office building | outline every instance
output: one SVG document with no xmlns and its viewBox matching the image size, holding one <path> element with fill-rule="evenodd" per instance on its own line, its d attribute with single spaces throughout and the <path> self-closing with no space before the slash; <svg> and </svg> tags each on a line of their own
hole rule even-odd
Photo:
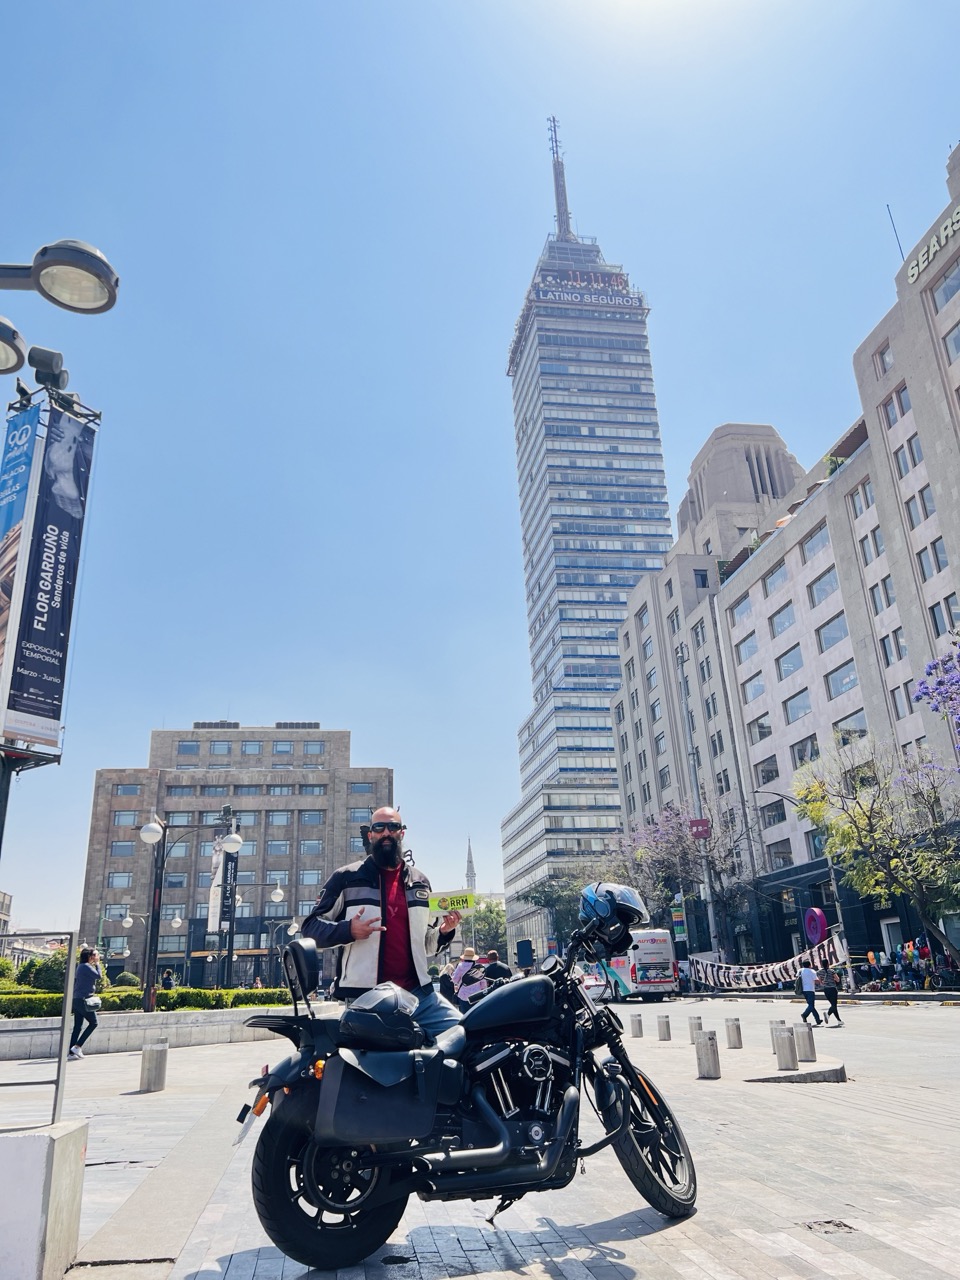
<svg viewBox="0 0 960 1280">
<path fill-rule="evenodd" d="M 949 760 L 956 749 L 947 723 L 912 700 L 914 682 L 931 659 L 949 649 L 951 632 L 960 622 L 960 146 L 947 162 L 950 202 L 911 252 L 896 277 L 897 302 L 856 351 L 853 362 L 864 416 L 854 423 L 763 522 L 755 537 L 746 534 L 732 557 L 718 562 L 712 612 L 730 717 L 724 754 L 732 753 L 745 801 L 756 809 L 758 892 L 778 909 L 765 913 L 759 949 L 783 955 L 797 952 L 803 939 L 803 908 L 820 905 L 835 920 L 829 872 L 817 832 L 798 818 L 790 799 L 795 771 L 831 745 L 849 746 L 867 734 L 907 755 L 926 748 Z M 864 903 L 840 886 L 850 947 L 889 950 L 919 928 L 905 904 Z M 702 790 L 718 784 L 712 755 L 708 770 L 702 751 L 696 770 Z M 621 783 L 628 798 L 634 754 L 620 750 Z M 681 694 L 674 691 L 673 716 L 682 718 Z M 656 812 L 664 796 L 651 796 Z M 639 810 L 646 798 L 634 791 Z"/>
<path fill-rule="evenodd" d="M 502 842 L 511 954 L 517 938 L 530 937 L 542 956 L 552 944 L 549 921 L 516 895 L 552 873 L 574 871 L 605 848 L 620 824 L 616 761 L 608 700 L 619 683 L 616 636 L 630 590 L 644 573 L 658 569 L 671 542 L 664 471 L 647 330 L 648 306 L 621 267 L 606 262 L 596 241 L 573 233 L 555 124 L 551 125 L 557 227 L 545 245 L 526 296 L 509 354 L 508 374 L 512 379 L 533 707 L 519 731 L 521 799 L 502 822 Z"/>
<path fill-rule="evenodd" d="M 321 886 L 335 867 L 364 857 L 360 827 L 377 807 L 393 803 L 393 769 L 354 766 L 350 762 L 350 732 L 321 729 L 320 722 L 281 722 L 269 727 L 222 721 L 194 723 L 190 730 L 153 730 L 147 767 L 99 769 L 96 776 L 81 920 L 81 939 L 99 939 L 110 976 L 124 969 L 142 975 L 154 873 L 153 850 L 138 838 L 138 828 L 157 815 L 169 825 L 161 911 L 159 966 L 172 968 L 183 985 L 212 986 L 224 976 L 225 936 L 207 929 L 214 833 L 224 803 L 231 805 L 244 841 L 238 857 L 238 891 L 242 900 L 236 909 L 233 980 L 249 983 L 259 976 L 265 985 L 275 985 L 279 975 L 276 948 L 291 921 L 298 922 L 313 908 Z M 284 899 L 274 903 L 270 894 L 279 887 Z M 120 925 L 125 916 L 134 920 L 128 931 Z"/>
</svg>

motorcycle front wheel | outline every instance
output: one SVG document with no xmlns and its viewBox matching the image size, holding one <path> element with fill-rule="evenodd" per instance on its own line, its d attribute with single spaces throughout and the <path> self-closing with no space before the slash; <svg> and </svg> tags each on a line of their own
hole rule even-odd
<svg viewBox="0 0 960 1280">
<path fill-rule="evenodd" d="M 357 1157 L 369 1148 L 330 1148 L 316 1145 L 307 1109 L 286 1104 L 267 1119 L 253 1157 L 252 1182 L 254 1203 L 261 1225 L 274 1244 L 286 1255 L 310 1267 L 331 1271 L 361 1263 L 387 1240 L 399 1224 L 408 1200 L 406 1195 L 366 1208 L 366 1204 L 389 1173 L 381 1169 L 357 1169 Z"/>
<path fill-rule="evenodd" d="M 611 1145 L 632 1184 L 649 1204 L 665 1216 L 677 1218 L 689 1216 L 694 1210 L 697 1192 L 696 1176 L 692 1157 L 680 1126 L 660 1092 L 637 1067 L 629 1062 L 620 1078 L 629 1090 L 631 1115 L 629 1126 Z M 603 1119 L 608 1132 L 620 1124 L 620 1104 L 616 1103 L 604 1110 Z"/>
</svg>

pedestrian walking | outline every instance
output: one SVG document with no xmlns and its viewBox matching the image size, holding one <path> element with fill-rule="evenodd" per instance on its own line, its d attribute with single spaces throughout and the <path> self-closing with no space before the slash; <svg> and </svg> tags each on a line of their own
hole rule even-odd
<svg viewBox="0 0 960 1280">
<path fill-rule="evenodd" d="M 460 1010 L 464 1013 L 470 1006 L 470 998 L 479 997 L 486 989 L 487 985 L 484 967 L 479 963 L 474 947 L 464 947 L 453 974 L 453 983 Z"/>
<path fill-rule="evenodd" d="M 74 1019 L 68 1058 L 76 1061 L 84 1057 L 82 1046 L 89 1038 L 98 1025 L 96 1009 L 100 1007 L 100 998 L 95 994 L 97 984 L 102 978 L 99 954 L 96 949 L 82 948 L 74 979 L 72 1010 Z"/>
<path fill-rule="evenodd" d="M 801 1016 L 802 1021 L 806 1022 L 808 1017 L 812 1012 L 817 1026 L 822 1025 L 822 1020 L 815 1006 L 815 1002 L 817 978 L 809 960 L 805 959 L 801 962 L 800 981 L 800 988 L 806 1000 L 807 1007 Z"/>
<path fill-rule="evenodd" d="M 512 971 L 508 966 L 500 961 L 498 952 L 495 948 L 487 951 L 486 975 L 488 982 L 512 978 Z"/>
<path fill-rule="evenodd" d="M 829 1006 L 824 1018 L 825 1025 L 829 1026 L 829 1020 L 832 1013 L 838 1026 L 842 1027 L 844 1024 L 840 1017 L 838 1010 L 838 1004 L 839 982 L 836 972 L 827 965 L 817 974 Z"/>
</svg>

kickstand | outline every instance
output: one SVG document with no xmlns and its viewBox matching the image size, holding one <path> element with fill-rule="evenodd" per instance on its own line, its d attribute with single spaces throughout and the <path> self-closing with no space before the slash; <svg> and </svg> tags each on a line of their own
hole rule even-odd
<svg viewBox="0 0 960 1280">
<path fill-rule="evenodd" d="M 514 1204 L 520 1197 L 501 1196 L 497 1206 L 485 1220 L 489 1225 L 493 1226 L 495 1217 Z"/>
</svg>

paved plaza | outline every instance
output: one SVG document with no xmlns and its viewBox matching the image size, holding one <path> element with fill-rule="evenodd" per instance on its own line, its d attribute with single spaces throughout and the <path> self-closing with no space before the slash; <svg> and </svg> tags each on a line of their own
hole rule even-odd
<svg viewBox="0 0 960 1280">
<path fill-rule="evenodd" d="M 464 1275 L 596 1280 L 642 1277 L 693 1280 L 792 1280 L 796 1277 L 960 1277 L 960 1211 L 955 1185 L 960 1143 L 960 1008 L 936 1005 L 841 1005 L 845 1027 L 815 1032 L 820 1064 L 844 1062 L 847 1083 L 749 1083 L 750 1077 L 777 1075 L 767 1027 L 771 1018 L 799 1019 L 799 1001 L 691 1000 L 628 1008 L 642 1013 L 644 1037 L 630 1042 L 633 1054 L 662 1088 L 685 1130 L 696 1161 L 700 1189 L 697 1214 L 679 1223 L 664 1220 L 638 1198 L 611 1151 L 602 1151 L 564 1191 L 530 1195 L 486 1225 L 493 1202 L 422 1203 L 414 1198 L 392 1240 L 363 1265 L 339 1272 L 339 1280 L 437 1280 Z M 70 1065 L 63 1118 L 89 1117 L 90 1131 L 78 1261 L 69 1280 L 288 1280 L 318 1274 L 282 1256 L 265 1238 L 252 1207 L 249 1178 L 256 1131 L 237 1149 L 235 1116 L 264 1060 L 285 1057 L 285 1042 L 211 1046 L 171 1051 L 165 1092 L 139 1095 L 139 1053 L 98 1055 Z M 698 1080 L 687 1016 L 699 1015 L 721 1044 L 721 1080 Z M 50 1091 L 2 1089 L 0 1123 L 45 1118 Z M 0 1062 L 2 1081 L 49 1075 L 49 1062 Z M 725 1017 L 740 1017 L 745 1049 L 726 1049 Z M 673 1040 L 657 1040 L 657 1017 L 671 1016 Z M 596 1133 L 592 1114 L 582 1130 L 587 1141 Z"/>
</svg>

